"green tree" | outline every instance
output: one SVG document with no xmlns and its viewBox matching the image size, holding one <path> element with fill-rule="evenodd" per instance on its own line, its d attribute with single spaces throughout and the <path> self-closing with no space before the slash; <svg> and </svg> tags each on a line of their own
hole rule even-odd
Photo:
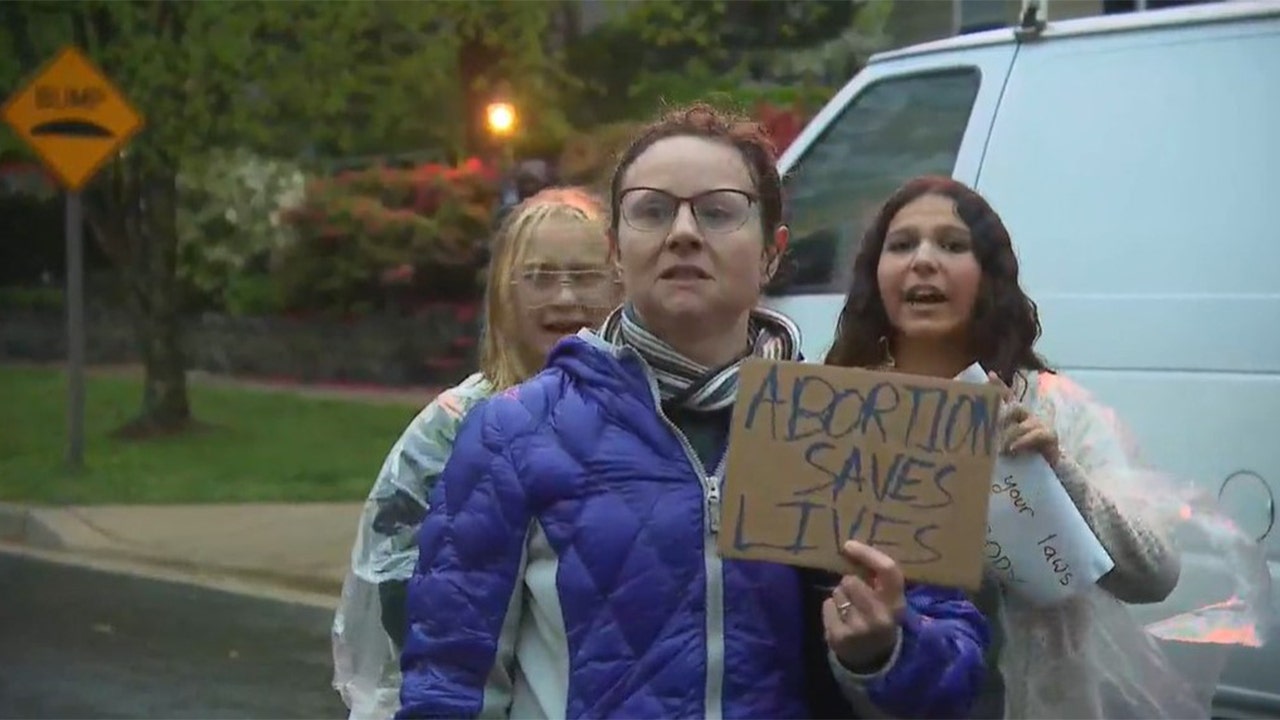
<svg viewBox="0 0 1280 720">
<path fill-rule="evenodd" d="M 484 3 L 272 2 L 267 0 L 229 3 L 123 0 L 56 3 L 0 3 L 0 86 L 16 88 L 65 43 L 74 42 L 98 63 L 146 118 L 146 128 L 85 190 L 86 217 L 95 236 L 119 269 L 135 316 L 138 345 L 147 373 L 141 411 L 129 428 L 146 434 L 181 430 L 191 420 L 181 347 L 178 281 L 178 180 L 185 166 L 203 162 L 211 150 L 246 150 L 269 157 L 286 158 L 385 153 L 435 146 L 459 150 L 466 146 L 469 98 L 482 79 L 501 77 L 517 87 L 539 89 L 533 79 L 547 66 L 543 35 L 555 2 Z M 503 51 L 478 73 L 459 73 L 463 47 L 477 45 Z"/>
<path fill-rule="evenodd" d="M 799 85 L 801 95 L 825 96 L 825 88 L 840 86 L 883 41 L 881 32 L 892 0 L 763 0 L 747 2 L 724 0 L 650 0 L 627 4 L 626 10 L 591 32 L 574 39 L 568 44 L 566 64 L 578 74 L 572 93 L 571 118 L 577 126 L 647 117 L 662 103 L 681 104 L 712 95 L 753 97 L 775 94 L 769 85 L 786 86 L 792 94 Z M 803 86 L 812 86 L 814 93 L 807 93 Z"/>
</svg>

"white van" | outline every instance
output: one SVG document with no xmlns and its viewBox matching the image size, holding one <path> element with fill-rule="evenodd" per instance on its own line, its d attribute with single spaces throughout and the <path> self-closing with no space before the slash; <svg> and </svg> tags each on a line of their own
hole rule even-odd
<svg viewBox="0 0 1280 720">
<path fill-rule="evenodd" d="M 1070 375 L 1119 412 L 1135 432 L 1145 457 L 1160 467 L 1203 483 L 1268 550 L 1273 579 L 1280 576 L 1280 530 L 1274 530 L 1280 466 L 1280 1 L 1222 3 L 1024 26 L 951 38 L 878 55 L 820 112 L 780 160 L 791 208 L 793 266 L 783 285 L 771 289 L 769 303 L 801 324 L 806 358 L 820 361 L 832 340 L 861 232 L 882 201 L 902 182 L 921 173 L 950 175 L 981 191 L 1006 221 L 1019 257 L 1024 287 L 1039 306 L 1044 332 L 1038 348 L 1053 367 Z M 1274 631 L 1263 649 L 1236 649 L 1217 693 L 1222 717 L 1280 717 L 1280 632 Z"/>
</svg>

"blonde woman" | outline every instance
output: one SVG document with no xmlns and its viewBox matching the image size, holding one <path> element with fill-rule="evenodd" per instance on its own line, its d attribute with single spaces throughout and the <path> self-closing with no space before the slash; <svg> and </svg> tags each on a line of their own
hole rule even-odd
<svg viewBox="0 0 1280 720">
<path fill-rule="evenodd" d="M 489 274 L 479 371 L 442 393 L 414 418 L 386 458 L 364 508 L 341 603 L 333 626 L 334 683 L 355 718 L 389 718 L 397 709 L 400 678 L 397 659 L 405 627 L 404 590 L 417 560 L 417 530 L 428 509 L 427 498 L 452 451 L 458 425 L 471 408 L 488 396 L 519 384 L 541 369 L 551 348 L 562 337 L 599 324 L 620 299 L 618 275 L 608 260 L 606 211 L 598 200 L 578 188 L 554 188 L 541 191 L 515 208 L 498 229 Z"/>
</svg>

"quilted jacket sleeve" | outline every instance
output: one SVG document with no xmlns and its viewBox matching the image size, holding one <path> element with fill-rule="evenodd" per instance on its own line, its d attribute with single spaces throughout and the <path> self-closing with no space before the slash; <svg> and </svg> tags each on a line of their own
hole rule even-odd
<svg viewBox="0 0 1280 720">
<path fill-rule="evenodd" d="M 869 704 L 877 711 L 894 718 L 966 718 L 983 687 L 986 669 L 984 655 L 990 637 L 986 620 L 962 592 L 918 584 L 908 589 L 908 608 L 901 627 L 897 646 L 884 668 L 874 675 L 858 675 L 843 667 L 831 652 L 827 659 L 841 689 L 855 708 Z"/>
<path fill-rule="evenodd" d="M 511 456 L 512 437 L 502 427 L 503 405 L 511 401 L 500 398 L 480 406 L 462 423 L 452 455 L 431 498 L 430 509 L 420 534 L 420 552 L 417 567 L 409 586 L 407 606 L 409 627 L 401 662 L 403 677 L 399 718 L 506 717 L 510 702 L 513 637 L 518 627 L 525 544 L 530 518 L 524 491 Z"/>
</svg>

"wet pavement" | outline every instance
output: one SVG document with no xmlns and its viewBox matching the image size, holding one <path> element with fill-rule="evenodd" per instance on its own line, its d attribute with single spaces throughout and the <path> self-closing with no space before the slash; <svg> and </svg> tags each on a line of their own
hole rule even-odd
<svg viewBox="0 0 1280 720">
<path fill-rule="evenodd" d="M 110 573 L 0 553 L 0 718 L 346 718 L 345 708 L 329 684 L 332 671 L 329 636 L 332 611 L 163 581 Z"/>
</svg>

